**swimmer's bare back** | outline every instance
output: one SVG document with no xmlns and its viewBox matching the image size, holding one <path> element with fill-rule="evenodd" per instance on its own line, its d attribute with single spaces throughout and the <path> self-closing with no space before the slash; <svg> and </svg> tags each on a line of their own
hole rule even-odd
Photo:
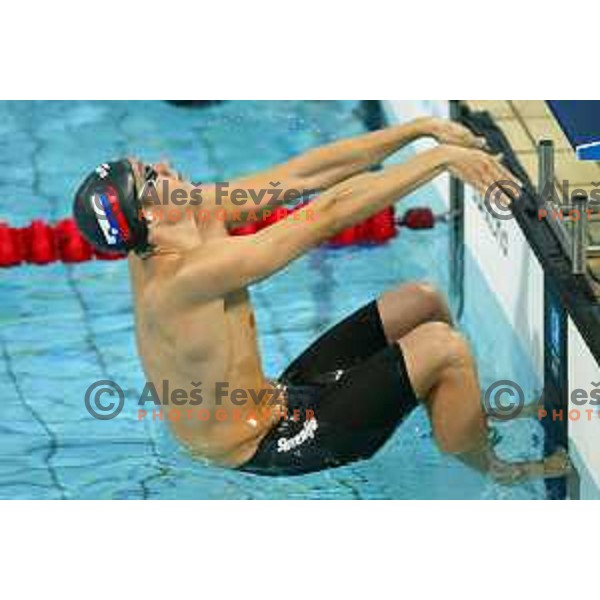
<svg viewBox="0 0 600 600">
<path fill-rule="evenodd" d="M 194 185 L 181 179 L 165 165 L 154 166 L 160 176 L 155 186 L 162 204 L 144 201 L 144 212 L 150 224 L 150 243 L 154 249 L 143 257 L 130 253 L 129 263 L 134 301 L 137 346 L 147 378 L 158 387 L 168 380 L 170 390 L 181 389 L 189 398 L 201 383 L 202 407 L 209 410 L 220 406 L 215 391 L 218 383 L 226 383 L 229 390 L 247 390 L 260 400 L 258 408 L 254 400 L 237 407 L 236 418 L 202 420 L 185 417 L 185 406 L 181 409 L 182 418 L 168 421 L 175 435 L 195 455 L 224 466 L 235 467 L 247 461 L 280 417 L 280 404 L 270 402 L 276 392 L 262 369 L 254 313 L 248 294 L 247 287 L 275 273 L 295 259 L 342 230 L 366 219 L 447 170 L 483 192 L 497 180 L 515 180 L 496 158 L 482 150 L 483 142 L 460 126 L 435 119 L 422 119 L 314 149 L 284 164 L 229 184 L 229 189 L 245 190 L 250 200 L 242 204 L 211 186 L 202 185 L 202 203 L 193 208 L 170 202 L 162 184 L 166 180 L 170 192 L 177 189 L 190 193 Z M 289 193 L 308 190 L 320 192 L 316 199 L 290 217 L 249 236 L 229 236 L 229 229 L 242 225 L 290 198 Z M 398 149 L 421 136 L 434 137 L 440 144 L 404 162 L 376 171 L 369 170 Z M 181 211 L 180 218 L 165 218 L 165 210 Z M 134 162 L 136 175 L 141 177 L 143 165 Z M 280 194 L 262 193 L 275 188 Z"/>
</svg>

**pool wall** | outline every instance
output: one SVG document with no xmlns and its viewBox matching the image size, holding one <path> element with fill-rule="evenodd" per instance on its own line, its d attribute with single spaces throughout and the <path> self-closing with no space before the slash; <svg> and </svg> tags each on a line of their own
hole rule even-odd
<svg viewBox="0 0 600 600">
<path fill-rule="evenodd" d="M 530 358 L 536 374 L 542 375 L 544 367 L 544 274 L 540 264 L 515 220 L 504 221 L 493 219 L 484 206 L 482 198 L 473 188 L 467 187 L 465 191 L 465 203 L 464 207 L 465 229 L 464 243 L 469 254 L 475 259 L 484 278 L 500 304 L 507 321 L 513 328 L 526 353 Z"/>
<path fill-rule="evenodd" d="M 569 496 L 573 498 L 600 499 L 600 410 L 590 402 L 588 407 L 575 404 L 573 390 L 585 390 L 587 394 L 600 387 L 600 370 L 597 361 L 567 309 L 553 289 L 549 278 L 518 221 L 494 219 L 485 208 L 482 197 L 472 188 L 464 185 L 462 192 L 464 199 L 464 247 L 467 255 L 466 264 L 475 264 L 499 303 L 506 321 L 503 325 L 512 328 L 537 380 L 544 381 L 546 395 L 556 395 L 564 411 L 548 417 L 545 423 L 547 452 L 557 443 L 568 442 L 569 451 L 578 475 L 570 482 Z M 384 101 L 387 116 L 393 122 L 424 115 L 445 116 L 450 115 L 450 103 L 446 101 Z M 555 498 L 566 497 L 566 480 L 555 481 L 548 485 L 548 497 Z M 448 178 L 438 178 L 435 183 L 449 207 L 452 203 Z M 468 293 L 471 278 L 477 276 L 467 269 L 462 284 L 464 294 Z M 525 394 L 536 386 L 534 381 Z M 577 409 L 582 416 L 575 420 Z M 499 370 L 499 379 L 505 378 Z M 593 409 L 587 414 L 584 409 Z M 565 440 L 561 439 L 564 430 Z"/>
<path fill-rule="evenodd" d="M 569 432 L 570 454 L 578 474 L 578 489 L 572 492 L 582 499 L 600 499 L 600 417 L 600 411 L 595 406 L 596 418 L 590 421 L 585 419 L 569 420 L 568 426 Z M 568 321 L 568 372 L 569 390 L 581 389 L 586 390 L 596 389 L 600 387 L 600 367 L 573 321 L 569 316 Z M 582 409 L 573 402 L 574 397 L 571 392 L 569 399 L 569 412 Z"/>
</svg>

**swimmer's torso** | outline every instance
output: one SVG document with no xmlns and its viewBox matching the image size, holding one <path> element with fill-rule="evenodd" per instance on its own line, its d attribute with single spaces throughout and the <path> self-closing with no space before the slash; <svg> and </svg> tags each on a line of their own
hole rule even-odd
<svg viewBox="0 0 600 600">
<path fill-rule="evenodd" d="M 156 256 L 145 260 L 132 256 L 129 261 L 134 302 L 137 347 L 148 382 L 154 383 L 158 396 L 162 396 L 163 382 L 168 381 L 170 393 L 177 389 L 184 390 L 190 399 L 193 391 L 201 390 L 202 404 L 180 407 L 178 420 L 170 420 L 168 414 L 169 408 L 179 408 L 172 403 L 159 407 L 148 401 L 143 408 L 151 415 L 152 410 L 162 410 L 164 420 L 168 421 L 175 435 L 196 454 L 226 465 L 237 465 L 248 459 L 276 420 L 274 409 L 267 406 L 272 397 L 271 393 L 263 393 L 264 401 L 257 407 L 253 399 L 240 406 L 226 419 L 217 420 L 215 416 L 217 407 L 233 408 L 228 395 L 221 396 L 221 404 L 217 404 L 217 386 L 227 385 L 229 391 L 238 390 L 254 391 L 255 397 L 263 390 L 274 389 L 263 374 L 257 340 L 254 312 L 246 289 L 240 289 L 221 298 L 182 307 L 160 291 L 173 272 L 168 261 Z M 200 407 L 211 416 L 208 420 L 198 418 Z"/>
</svg>

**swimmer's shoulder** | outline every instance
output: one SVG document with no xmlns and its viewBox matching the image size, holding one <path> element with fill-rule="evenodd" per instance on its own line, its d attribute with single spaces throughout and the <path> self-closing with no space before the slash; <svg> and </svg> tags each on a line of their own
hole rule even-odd
<svg viewBox="0 0 600 600">
<path fill-rule="evenodd" d="M 198 316 L 210 313 L 214 319 L 217 316 L 214 311 L 224 311 L 225 297 L 216 297 L 204 299 L 200 296 L 193 297 L 186 293 L 178 283 L 181 271 L 185 268 L 187 255 L 183 254 L 178 257 L 160 261 L 144 278 L 137 288 L 135 302 L 141 312 L 149 317 L 163 321 L 173 318 L 184 319 L 186 314 Z"/>
</svg>

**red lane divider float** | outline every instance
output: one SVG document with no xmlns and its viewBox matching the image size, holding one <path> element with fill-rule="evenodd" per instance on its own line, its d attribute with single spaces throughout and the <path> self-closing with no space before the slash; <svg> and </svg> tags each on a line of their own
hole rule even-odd
<svg viewBox="0 0 600 600">
<path fill-rule="evenodd" d="M 125 257 L 125 254 L 98 252 L 82 237 L 73 219 L 67 218 L 52 225 L 36 219 L 28 227 L 16 228 L 0 222 L 0 267 L 13 267 L 25 263 L 43 265 L 59 261 L 65 263 L 79 263 L 95 259 L 104 260 L 117 260 Z M 414 229 L 431 229 L 435 223 L 435 217 L 429 208 L 417 208 L 408 210 L 401 220 L 396 221 L 393 208 L 388 208 L 362 222 L 339 233 L 328 241 L 329 246 L 341 247 L 359 244 L 381 244 L 396 236 L 398 225 Z M 232 235 L 250 235 L 286 217 L 302 206 L 291 209 L 283 208 L 276 209 L 268 218 L 232 230 Z"/>
<path fill-rule="evenodd" d="M 408 210 L 398 222 L 399 225 L 412 229 L 430 229 L 434 227 L 436 219 L 436 217 L 429 208 L 413 208 Z"/>
</svg>

